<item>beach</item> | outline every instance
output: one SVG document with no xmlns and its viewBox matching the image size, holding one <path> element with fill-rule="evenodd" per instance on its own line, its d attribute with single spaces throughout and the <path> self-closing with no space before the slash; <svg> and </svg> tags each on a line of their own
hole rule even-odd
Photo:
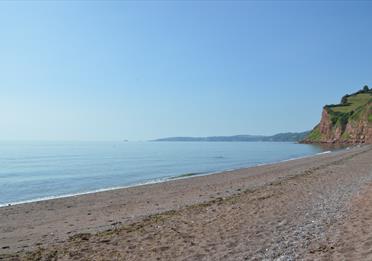
<svg viewBox="0 0 372 261">
<path fill-rule="evenodd" d="M 10 206 L 0 208 L 0 260 L 21 260 L 25 259 L 60 260 L 267 260 L 309 260 L 372 259 L 372 217 L 371 213 L 372 179 L 372 147 L 365 145 L 345 150 L 277 163 L 230 171 L 212 175 L 192 177 L 165 182 L 83 195 Z"/>
</svg>

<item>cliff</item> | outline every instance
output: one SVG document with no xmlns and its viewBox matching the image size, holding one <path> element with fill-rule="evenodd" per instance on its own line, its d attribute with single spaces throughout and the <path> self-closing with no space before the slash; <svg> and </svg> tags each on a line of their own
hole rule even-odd
<svg viewBox="0 0 372 261">
<path fill-rule="evenodd" d="M 350 95 L 345 95 L 342 99 L 340 104 L 334 105 L 328 105 L 324 106 L 320 123 L 317 125 L 303 141 L 305 143 L 346 143 L 351 144 L 368 143 L 372 144 L 372 90 L 365 86 L 362 90 Z"/>
</svg>

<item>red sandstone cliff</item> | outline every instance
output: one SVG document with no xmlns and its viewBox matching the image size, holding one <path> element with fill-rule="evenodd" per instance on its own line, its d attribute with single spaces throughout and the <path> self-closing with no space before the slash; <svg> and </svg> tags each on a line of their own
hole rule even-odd
<svg viewBox="0 0 372 261">
<path fill-rule="evenodd" d="M 344 102 L 343 104 L 327 106 L 323 108 L 321 120 L 319 124 L 317 125 L 303 142 L 308 143 L 348 143 L 352 144 L 367 143 L 372 144 L 372 92 L 370 90 L 366 92 L 359 92 L 355 94 L 347 96 L 351 101 L 355 101 L 355 104 Z M 358 102 L 360 102 L 360 107 Z"/>
</svg>

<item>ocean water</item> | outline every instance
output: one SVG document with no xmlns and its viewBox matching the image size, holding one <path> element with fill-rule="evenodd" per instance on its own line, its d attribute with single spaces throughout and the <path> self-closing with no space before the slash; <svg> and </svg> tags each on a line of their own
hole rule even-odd
<svg viewBox="0 0 372 261">
<path fill-rule="evenodd" d="M 325 151 L 325 149 L 314 145 L 300 144 L 285 142 L 0 142 L 0 206 L 17 203 L 26 202 L 116 188 L 164 181 L 180 177 L 209 174 L 234 169 L 275 162 L 312 155 Z"/>
</svg>

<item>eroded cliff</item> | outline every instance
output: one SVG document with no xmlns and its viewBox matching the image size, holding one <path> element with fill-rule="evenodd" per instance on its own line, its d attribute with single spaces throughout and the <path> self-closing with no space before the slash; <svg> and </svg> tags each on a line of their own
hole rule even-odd
<svg viewBox="0 0 372 261">
<path fill-rule="evenodd" d="M 348 143 L 352 144 L 367 143 L 372 143 L 372 90 L 365 86 L 364 89 L 350 95 L 345 95 L 342 99 L 340 104 L 334 105 L 328 105 L 324 106 L 320 123 L 313 129 L 303 142 L 308 143 Z"/>
</svg>

